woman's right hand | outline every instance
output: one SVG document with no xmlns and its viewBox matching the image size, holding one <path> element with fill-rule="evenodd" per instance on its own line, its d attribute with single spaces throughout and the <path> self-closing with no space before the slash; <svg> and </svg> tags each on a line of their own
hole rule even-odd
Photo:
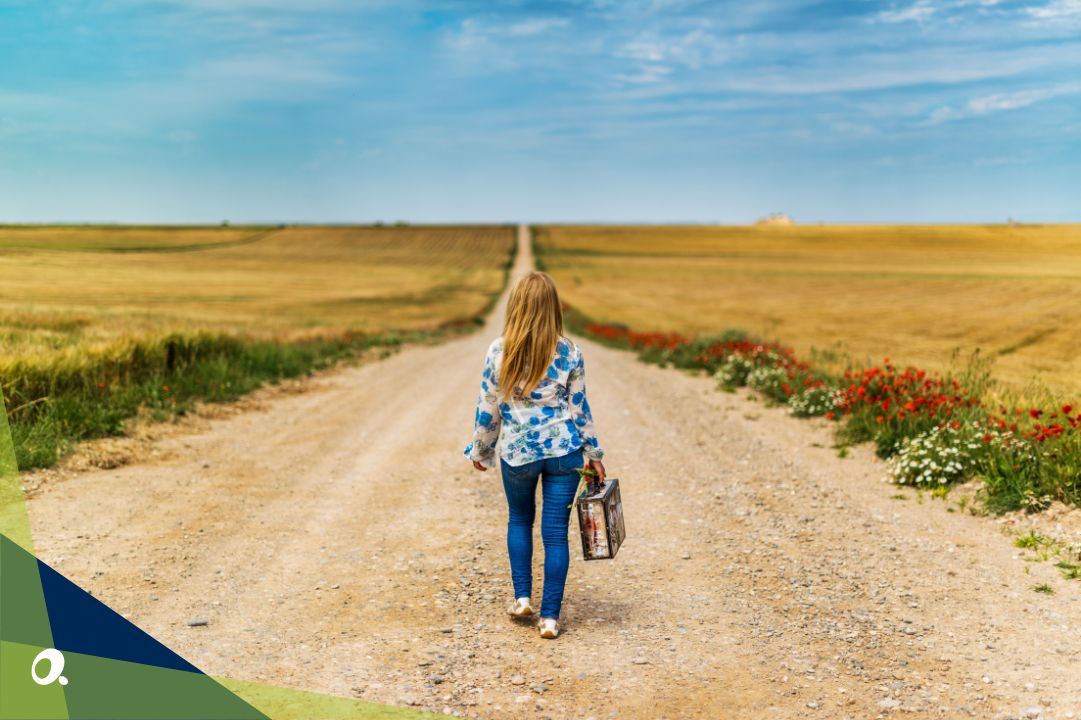
<svg viewBox="0 0 1081 720">
<path fill-rule="evenodd" d="M 590 460 L 590 465 L 597 474 L 599 483 L 604 484 L 606 473 L 604 465 L 601 460 Z"/>
<path fill-rule="evenodd" d="M 486 467 L 478 461 L 473 460 L 473 464 L 474 468 L 479 471 L 486 471 L 488 467 Z"/>
</svg>

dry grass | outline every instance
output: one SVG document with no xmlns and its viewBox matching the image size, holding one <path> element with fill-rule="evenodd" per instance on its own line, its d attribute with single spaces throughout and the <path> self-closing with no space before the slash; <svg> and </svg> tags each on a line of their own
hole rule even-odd
<svg viewBox="0 0 1081 720">
<path fill-rule="evenodd" d="M 0 226 L 0 271 L 6 280 L 0 287 L 0 345 L 7 360 L 68 350 L 79 352 L 127 337 L 141 337 L 160 332 L 208 330 L 284 339 L 344 331 L 423 330 L 480 314 L 503 283 L 503 268 L 513 248 L 514 230 L 506 227 L 401 227 L 180 228 Z"/>
<path fill-rule="evenodd" d="M 0 250 L 21 249 L 82 250 L 108 252 L 131 252 L 164 250 L 199 249 L 236 243 L 256 238 L 268 228 L 240 227 L 142 226 L 86 226 L 16 225 L 12 226 L 0 226 Z"/>
<path fill-rule="evenodd" d="M 81 440 L 122 434 L 129 419 L 140 414 L 162 420 L 188 412 L 196 401 L 228 401 L 262 385 L 316 370 L 375 346 L 388 348 L 408 339 L 424 339 L 471 324 L 491 305 L 501 288 L 514 246 L 514 230 L 509 227 L 427 227 L 165 228 L 0 226 L 0 382 L 20 468 L 49 466 Z"/>
<path fill-rule="evenodd" d="M 995 376 L 1018 389 L 1035 380 L 1076 398 L 1081 387 L 1081 225 L 1018 226 L 552 227 L 540 228 L 536 236 L 540 260 L 558 281 L 564 299 L 598 321 L 626 323 L 631 328 L 709 334 L 734 326 L 791 344 L 802 354 L 814 348 L 842 350 L 861 360 L 888 355 L 898 362 L 945 368 L 954 349 L 968 351 L 977 347 L 995 358 Z"/>
</svg>

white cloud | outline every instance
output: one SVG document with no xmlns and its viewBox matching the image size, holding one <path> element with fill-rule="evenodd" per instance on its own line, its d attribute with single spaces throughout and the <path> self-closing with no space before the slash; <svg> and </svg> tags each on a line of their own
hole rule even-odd
<svg viewBox="0 0 1081 720">
<path fill-rule="evenodd" d="M 635 84 L 649 84 L 658 82 L 666 78 L 672 71 L 671 67 L 655 64 L 648 64 L 640 66 L 635 73 L 617 75 L 617 79 L 623 82 Z"/>
<path fill-rule="evenodd" d="M 665 45 L 655 39 L 638 38 L 627 43 L 621 50 L 621 54 L 629 58 L 646 62 L 658 62 L 664 59 L 666 49 Z"/>
<path fill-rule="evenodd" d="M 506 29 L 507 34 L 514 36 L 528 36 L 540 34 L 553 29 L 569 26 L 569 21 L 563 18 L 534 18 L 509 25 Z"/>
<path fill-rule="evenodd" d="M 878 14 L 875 18 L 882 22 L 892 23 L 909 22 L 922 22 L 932 16 L 938 8 L 929 0 L 918 0 L 913 4 L 903 9 L 884 11 Z"/>
<path fill-rule="evenodd" d="M 306 12 L 329 9 L 348 9 L 352 5 L 346 0 L 109 0 L 110 4 L 117 6 L 165 6 L 217 13 L 229 13 L 256 10 L 261 11 Z M 369 3 L 376 5 L 381 3 Z"/>
<path fill-rule="evenodd" d="M 449 43 L 452 48 L 459 50 L 475 50 L 489 47 L 502 38 L 511 37 L 519 38 L 537 36 L 552 30 L 568 26 L 570 22 L 564 18 L 535 17 L 504 24 L 488 22 L 476 17 L 469 17 L 462 21 L 458 31 L 449 36 Z"/>
<path fill-rule="evenodd" d="M 702 94 L 736 92 L 765 96 L 802 96 L 911 88 L 912 92 L 934 97 L 940 89 L 963 84 L 994 80 L 1003 88 L 1015 87 L 1019 84 L 1010 79 L 1023 76 L 1048 77 L 1045 83 L 1052 84 L 1059 78 L 1078 77 L 1081 72 L 1081 42 L 1057 43 L 1055 53 L 1049 53 L 1046 46 L 1031 44 L 1019 47 L 979 46 L 975 40 L 956 44 L 927 44 L 917 51 L 908 45 L 884 50 L 862 48 L 845 56 L 844 62 L 838 62 L 838 51 L 829 51 L 838 41 L 832 36 L 802 38 L 787 36 L 757 37 L 754 45 L 734 45 L 734 59 L 725 71 L 678 76 L 661 87 L 640 86 L 622 91 L 624 99 L 651 97 L 673 93 L 695 93 Z"/>
<path fill-rule="evenodd" d="M 974 114 L 985 114 L 996 111 L 1017 109 L 1029 106 L 1043 99 L 1049 98 L 1062 93 L 1043 90 L 1041 91 L 1023 91 L 1008 93 L 999 93 L 971 100 L 967 105 L 968 110 Z"/>
<path fill-rule="evenodd" d="M 727 46 L 710 30 L 711 24 L 707 21 L 701 21 L 698 26 L 686 32 L 661 35 L 653 31 L 641 34 L 623 45 L 616 53 L 619 56 L 646 63 L 654 63 L 667 62 L 677 64 L 696 70 L 704 65 L 716 64 L 727 58 Z"/>
<path fill-rule="evenodd" d="M 633 61 L 633 71 L 616 73 L 615 78 L 619 82 L 636 85 L 651 85 L 666 79 L 678 67 L 694 71 L 723 62 L 728 56 L 727 46 L 711 30 L 711 22 L 702 19 L 692 30 L 663 33 L 653 30 L 642 33 L 625 43 L 615 52 L 615 56 Z"/>
<path fill-rule="evenodd" d="M 1051 87 L 999 93 L 974 98 L 961 106 L 942 106 L 933 111 L 927 120 L 927 124 L 934 124 L 971 117 L 1024 108 L 1052 98 L 1081 93 L 1081 83 L 1068 83 Z"/>
<path fill-rule="evenodd" d="M 1051 0 L 1051 2 L 1038 6 L 1033 6 L 1026 8 L 1026 12 L 1033 17 L 1040 20 L 1059 20 L 1081 18 L 1081 0 Z"/>
<path fill-rule="evenodd" d="M 874 16 L 875 21 L 887 23 L 917 22 L 921 23 L 933 17 L 975 6 L 982 8 L 989 8 L 1000 4 L 1001 0 L 917 0 L 906 7 L 883 11 Z"/>
<path fill-rule="evenodd" d="M 964 117 L 964 113 L 959 109 L 947 106 L 943 106 L 935 109 L 927 119 L 926 124 L 934 125 Z"/>
</svg>

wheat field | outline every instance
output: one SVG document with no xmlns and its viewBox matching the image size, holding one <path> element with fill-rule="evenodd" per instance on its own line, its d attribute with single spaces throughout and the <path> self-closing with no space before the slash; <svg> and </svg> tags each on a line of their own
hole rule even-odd
<svg viewBox="0 0 1081 720">
<path fill-rule="evenodd" d="M 993 374 L 1012 388 L 1029 389 L 1041 385 L 1059 394 L 1081 395 L 1081 225 L 935 226 L 802 226 L 780 227 L 686 226 L 548 226 L 536 230 L 536 248 L 542 264 L 557 279 L 563 299 L 597 321 L 621 323 L 635 329 L 707 334 L 735 327 L 790 345 L 804 355 L 815 349 L 840 351 L 860 362 L 889 358 L 939 370 L 948 366 L 955 349 L 967 353 L 976 348 L 994 359 Z"/>
<path fill-rule="evenodd" d="M 434 329 L 444 323 L 470 319 L 482 312 L 501 287 L 515 238 L 511 227 L 346 227 L 322 226 L 277 228 L 0 226 L 0 271 L 6 279 L 0 287 L 0 347 L 7 358 L 49 353 L 68 348 L 82 351 L 125 337 L 139 337 L 158 332 L 208 330 L 288 340 L 328 332 Z"/>
<path fill-rule="evenodd" d="M 88 227 L 0 226 L 0 387 L 14 439 L 17 462 L 22 469 L 53 465 L 81 440 L 124 434 L 131 418 L 142 415 L 161 421 L 186 413 L 198 401 L 229 401 L 266 383 L 311 372 L 374 347 L 386 350 L 408 339 L 423 339 L 471 325 L 491 306 L 503 285 L 516 243 L 512 227 L 357 227 L 353 226 L 261 227 Z"/>
</svg>

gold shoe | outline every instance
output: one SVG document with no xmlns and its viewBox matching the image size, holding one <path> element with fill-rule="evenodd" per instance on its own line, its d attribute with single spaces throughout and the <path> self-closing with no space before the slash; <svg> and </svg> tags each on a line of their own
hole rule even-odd
<svg viewBox="0 0 1081 720">
<path fill-rule="evenodd" d="M 550 618 L 541 618 L 538 626 L 541 637 L 547 639 L 554 639 L 558 636 L 560 631 L 558 621 Z"/>
<path fill-rule="evenodd" d="M 531 600 L 527 597 L 516 598 L 514 603 L 508 608 L 508 614 L 515 617 L 527 617 L 532 616 L 535 612 L 531 604 Z"/>
</svg>

